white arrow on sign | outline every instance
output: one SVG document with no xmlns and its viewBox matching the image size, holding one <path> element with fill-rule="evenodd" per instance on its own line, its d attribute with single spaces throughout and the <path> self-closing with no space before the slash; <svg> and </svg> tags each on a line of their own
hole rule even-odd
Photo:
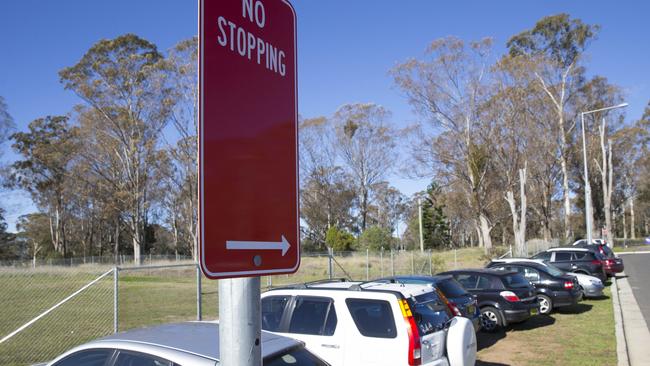
<svg viewBox="0 0 650 366">
<path fill-rule="evenodd" d="M 270 242 L 248 241 L 226 241 L 226 248 L 229 250 L 282 250 L 282 255 L 283 257 L 291 246 L 284 236 L 282 234 L 281 238 L 281 242 Z"/>
</svg>

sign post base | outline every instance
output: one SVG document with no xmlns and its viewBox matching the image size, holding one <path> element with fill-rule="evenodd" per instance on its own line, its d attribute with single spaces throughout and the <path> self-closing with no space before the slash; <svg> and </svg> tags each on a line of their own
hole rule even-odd
<svg viewBox="0 0 650 366">
<path fill-rule="evenodd" d="M 260 277 L 224 279 L 219 280 L 219 337 L 220 365 L 229 366 L 261 366 L 261 302 Z"/>
</svg>

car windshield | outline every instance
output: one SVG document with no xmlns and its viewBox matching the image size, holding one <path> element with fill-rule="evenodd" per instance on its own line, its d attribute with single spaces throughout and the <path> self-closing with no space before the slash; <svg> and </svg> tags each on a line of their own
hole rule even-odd
<svg viewBox="0 0 650 366">
<path fill-rule="evenodd" d="M 426 294 L 415 297 L 412 301 L 411 309 L 419 330 L 420 336 L 422 336 L 437 332 L 445 328 L 447 322 L 451 317 L 448 308 L 434 291 Z"/>
<path fill-rule="evenodd" d="M 561 276 L 566 274 L 566 272 L 551 264 L 547 264 L 547 272 L 553 276 L 557 276 L 555 277 Z"/>
<path fill-rule="evenodd" d="M 468 295 L 467 291 L 455 280 L 452 278 L 442 280 L 436 282 L 436 286 L 448 297 L 457 297 L 464 296 Z"/>
<path fill-rule="evenodd" d="M 503 278 L 504 282 L 508 288 L 519 287 L 527 287 L 529 286 L 529 282 L 522 275 L 518 274 L 512 274 L 510 275 L 503 276 Z"/>
</svg>

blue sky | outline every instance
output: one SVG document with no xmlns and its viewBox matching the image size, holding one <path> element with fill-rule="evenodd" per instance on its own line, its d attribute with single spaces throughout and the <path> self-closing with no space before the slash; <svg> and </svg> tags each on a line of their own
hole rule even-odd
<svg viewBox="0 0 650 366">
<path fill-rule="evenodd" d="M 503 52 L 505 43 L 510 36 L 530 27 L 543 16 L 565 12 L 588 23 L 602 25 L 598 39 L 589 47 L 587 64 L 589 75 L 599 74 L 623 88 L 630 106 L 627 110 L 628 120 L 639 119 L 650 97 L 650 32 L 645 24 L 650 13 L 650 2 L 642 0 L 632 1 L 532 1 L 510 0 L 491 1 L 359 0 L 292 0 L 298 16 L 299 113 L 305 117 L 330 115 L 342 104 L 356 102 L 375 102 L 393 111 L 392 121 L 399 126 L 417 121 L 405 99 L 395 87 L 387 73 L 393 65 L 408 58 L 421 56 L 428 43 L 437 38 L 453 35 L 469 41 L 489 36 L 494 38 L 497 53 Z M 134 33 L 155 43 L 162 51 L 197 33 L 197 0 L 112 0 L 108 1 L 82 0 L 0 0 L 0 94 L 5 98 L 18 130 L 24 130 L 29 122 L 42 116 L 68 113 L 80 100 L 62 87 L 58 80 L 58 71 L 77 62 L 86 50 L 101 38 L 112 38 L 125 33 Z M 8 212 L 8 221 L 12 224 L 18 216 L 34 209 L 27 195 L 16 192 L 0 192 L 0 203 Z M 391 181 L 407 195 L 426 187 L 426 182 L 395 178 Z M 5 162 L 15 157 L 6 143 L 2 147 Z"/>
</svg>

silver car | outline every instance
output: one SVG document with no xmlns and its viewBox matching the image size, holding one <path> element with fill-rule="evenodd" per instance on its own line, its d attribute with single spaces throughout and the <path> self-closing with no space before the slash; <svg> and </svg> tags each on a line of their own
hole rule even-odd
<svg viewBox="0 0 650 366">
<path fill-rule="evenodd" d="M 43 364 L 49 366 L 207 366 L 219 365 L 219 325 L 215 322 L 185 322 L 132 330 L 119 333 L 75 347 L 49 363 Z M 306 350 L 303 342 L 262 331 L 262 357 L 264 366 L 280 366 L 284 365 L 301 366 L 327 366 L 328 364 Z"/>
</svg>

